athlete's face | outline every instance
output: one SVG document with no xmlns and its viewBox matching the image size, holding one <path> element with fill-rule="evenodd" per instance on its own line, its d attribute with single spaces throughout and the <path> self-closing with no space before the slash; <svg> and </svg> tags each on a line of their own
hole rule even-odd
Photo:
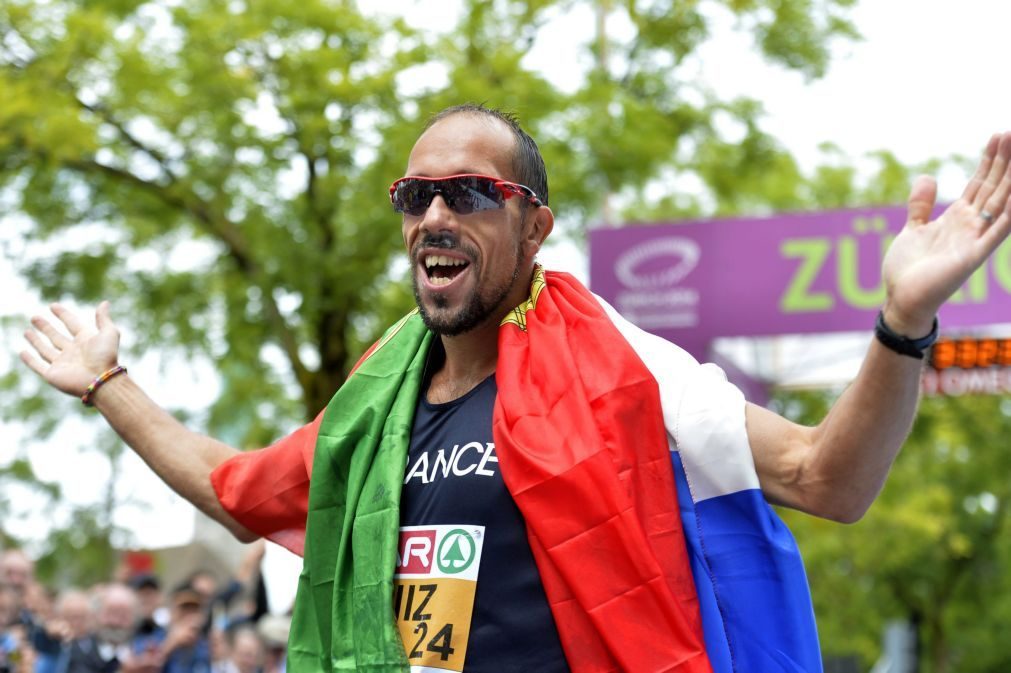
<svg viewBox="0 0 1011 673">
<path fill-rule="evenodd" d="M 533 206 L 523 207 L 521 198 L 509 198 L 502 209 L 487 210 L 461 215 L 450 209 L 441 195 L 436 195 L 422 215 L 403 214 L 403 234 L 412 264 L 413 284 L 417 302 L 426 325 L 436 333 L 452 336 L 464 333 L 493 320 L 497 323 L 510 310 L 526 298 L 534 252 L 527 243 L 528 223 L 537 209 Z M 498 121 L 463 112 L 442 120 L 425 132 L 417 142 L 409 158 L 406 176 L 436 177 L 470 173 L 514 180 L 512 165 L 515 141 L 511 131 Z"/>
</svg>

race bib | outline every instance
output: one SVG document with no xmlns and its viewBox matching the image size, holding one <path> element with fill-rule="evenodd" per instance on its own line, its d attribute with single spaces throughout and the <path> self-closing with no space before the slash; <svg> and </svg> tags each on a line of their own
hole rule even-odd
<svg viewBox="0 0 1011 673">
<path fill-rule="evenodd" d="M 439 673 L 449 671 L 459 672 L 463 670 L 470 630 L 485 527 L 468 525 L 435 525 L 431 526 L 407 526 L 400 529 L 397 565 L 394 574 L 394 610 L 397 623 L 413 673 Z"/>
</svg>

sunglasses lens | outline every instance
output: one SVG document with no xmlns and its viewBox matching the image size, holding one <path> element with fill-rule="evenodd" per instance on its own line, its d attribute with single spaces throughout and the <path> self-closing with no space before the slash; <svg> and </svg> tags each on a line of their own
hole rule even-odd
<svg viewBox="0 0 1011 673">
<path fill-rule="evenodd" d="M 424 214 L 433 199 L 436 190 L 432 182 L 423 180 L 409 179 L 399 182 L 394 190 L 393 199 L 394 210 L 414 216 L 419 216 Z"/>
<path fill-rule="evenodd" d="M 393 195 L 394 210 L 414 216 L 420 216 L 424 214 L 436 194 L 441 195 L 448 207 L 458 214 L 465 215 L 475 212 L 503 208 L 506 199 L 493 179 L 473 176 L 462 176 L 439 180 L 407 179 L 398 183 Z"/>
<path fill-rule="evenodd" d="M 493 180 L 486 178 L 467 176 L 443 181 L 444 189 L 448 204 L 457 214 L 467 214 L 480 211 L 498 209 L 504 206 L 505 199 Z"/>
</svg>

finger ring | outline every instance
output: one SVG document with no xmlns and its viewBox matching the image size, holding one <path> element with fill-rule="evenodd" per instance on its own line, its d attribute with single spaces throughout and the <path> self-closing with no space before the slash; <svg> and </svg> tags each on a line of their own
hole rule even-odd
<svg viewBox="0 0 1011 673">
<path fill-rule="evenodd" d="M 994 220 L 994 215 L 985 210 L 982 210 L 979 215 L 981 219 L 985 221 L 987 225 L 992 224 Z"/>
</svg>

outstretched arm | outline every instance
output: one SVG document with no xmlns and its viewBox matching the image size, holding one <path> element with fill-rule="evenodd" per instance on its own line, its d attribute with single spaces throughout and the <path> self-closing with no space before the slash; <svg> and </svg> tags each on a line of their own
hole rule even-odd
<svg viewBox="0 0 1011 673">
<path fill-rule="evenodd" d="M 231 517 L 220 505 L 210 480 L 210 472 L 239 451 L 209 437 L 192 432 L 153 402 L 133 380 L 124 374 L 112 378 L 95 392 L 91 401 L 125 442 L 174 490 L 209 516 L 221 523 L 240 540 L 249 541 L 257 537 Z M 34 351 L 22 351 L 20 355 L 25 364 L 56 389 L 80 397 L 95 378 L 118 364 L 119 332 L 110 317 L 108 301 L 97 307 L 95 324 L 87 324 L 72 312 L 56 303 L 50 308 L 66 329 L 66 334 L 40 315 L 32 318 L 33 329 L 24 334 Z"/>
<path fill-rule="evenodd" d="M 747 430 L 762 487 L 768 500 L 825 517 L 848 522 L 858 520 L 876 497 L 911 426 L 916 411 L 923 360 L 894 352 L 875 339 L 853 384 L 841 396 L 822 423 L 813 428 L 796 425 L 764 409 L 749 404 L 746 414 Z M 882 310 L 885 323 L 898 334 L 915 339 L 930 333 L 937 310 L 1010 234 L 1011 221 L 1011 132 L 991 137 L 976 172 L 961 196 L 936 221 L 928 221 L 936 199 L 936 182 L 926 176 L 916 179 L 909 198 L 907 223 L 886 254 L 882 270 L 887 299 Z"/>
</svg>

